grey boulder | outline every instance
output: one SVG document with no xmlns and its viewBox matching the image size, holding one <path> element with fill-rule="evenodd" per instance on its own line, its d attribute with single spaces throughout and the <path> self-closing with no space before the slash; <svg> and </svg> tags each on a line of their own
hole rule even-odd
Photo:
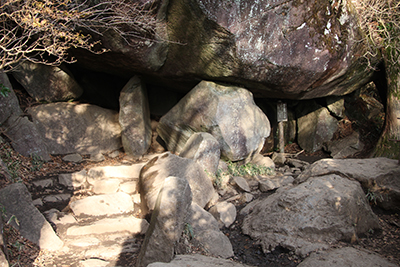
<svg viewBox="0 0 400 267">
<path fill-rule="evenodd" d="M 186 179 L 189 183 L 193 196 L 193 201 L 203 207 L 209 202 L 213 195 L 214 189 L 211 181 L 199 164 L 195 163 L 193 160 L 182 158 L 168 152 L 152 158 L 142 169 L 139 179 L 139 191 L 141 195 L 142 212 L 145 214 L 154 209 L 158 194 L 164 183 L 166 177 L 172 176 Z"/>
<path fill-rule="evenodd" d="M 148 267 L 205 267 L 203 266 L 212 267 L 244 267 L 249 266 L 238 263 L 228 260 L 217 258 L 204 256 L 202 255 L 196 254 L 194 255 L 177 255 L 171 263 L 166 263 L 156 262 L 148 265 Z"/>
<path fill-rule="evenodd" d="M 395 267 L 399 265 L 391 263 L 385 259 L 378 255 L 372 252 L 364 250 L 360 250 L 355 248 L 349 247 L 345 247 L 341 248 L 335 249 L 329 251 L 325 251 L 315 252 L 298 265 L 298 267 Z"/>
<path fill-rule="evenodd" d="M 12 73 L 15 78 L 36 101 L 45 101 L 50 102 L 68 100 L 77 98 L 82 95 L 83 91 L 66 67 L 66 65 L 56 66 L 51 66 L 24 61 Z"/>
<path fill-rule="evenodd" d="M 203 81 L 194 88 L 175 106 L 166 114 L 162 117 L 158 126 L 157 131 L 162 139 L 166 142 L 168 150 L 172 152 L 181 152 L 188 139 L 196 132 L 207 132 L 214 136 L 218 141 L 220 146 L 222 156 L 232 161 L 236 161 L 251 158 L 261 150 L 265 140 L 270 135 L 270 124 L 268 119 L 261 109 L 255 105 L 252 94 L 247 90 L 243 88 L 232 86 L 227 86 L 211 82 Z"/>
<path fill-rule="evenodd" d="M 294 251 L 298 254 L 305 255 L 316 250 L 329 248 L 330 244 L 334 243 L 340 240 L 355 241 L 358 235 L 365 233 L 372 229 L 380 229 L 378 218 L 372 211 L 366 200 L 365 195 L 359 183 L 337 175 L 333 174 L 311 178 L 298 186 L 279 189 L 276 193 L 257 203 L 245 218 L 242 227 L 243 233 L 249 235 L 261 244 L 264 252 L 272 251 L 276 246 L 282 246 Z"/>
<path fill-rule="evenodd" d="M 41 249 L 45 249 L 53 251 L 58 250 L 63 247 L 63 241 L 58 237 L 49 223 L 36 207 L 33 205 L 30 193 L 28 191 L 25 185 L 21 183 L 14 183 L 0 190 L 0 202 L 6 211 L 6 220 L 10 220 L 12 226 L 19 230 L 22 236 L 34 243 L 38 245 Z M 11 219 L 12 215 L 15 218 Z"/>
<path fill-rule="evenodd" d="M 173 177 L 171 176 L 166 178 L 160 191 L 159 192 L 152 216 L 151 221 L 138 257 L 137 267 L 147 266 L 150 263 L 159 261 L 164 262 L 168 262 L 172 260 L 174 256 L 174 246 L 181 236 L 185 225 L 185 219 L 189 211 L 192 199 L 192 195 L 188 181 L 184 178 Z"/>
<path fill-rule="evenodd" d="M 40 135 L 47 146 L 50 154 L 69 154 L 73 153 L 88 154 L 113 151 L 121 148 L 121 128 L 118 122 L 118 113 L 114 111 L 105 109 L 94 105 L 59 102 L 41 105 L 29 108 L 28 113 L 32 116 L 33 122 L 38 129 Z"/>
<path fill-rule="evenodd" d="M 192 159 L 203 167 L 203 169 L 210 173 L 210 174 L 215 175 L 217 171 L 220 157 L 220 149 L 218 141 L 210 134 L 202 132 L 194 134 L 190 137 L 180 153 L 179 156 L 187 158 Z"/>
<path fill-rule="evenodd" d="M 119 121 L 122 131 L 121 136 L 122 140 L 122 144 L 126 153 L 134 157 L 141 157 L 147 151 L 150 146 L 152 134 L 150 122 L 150 113 L 147 95 L 147 91 L 145 85 L 138 76 L 133 76 L 128 82 L 121 91 L 119 101 L 120 104 Z"/>
<path fill-rule="evenodd" d="M 348 177 L 359 181 L 364 189 L 370 192 L 369 199 L 383 208 L 389 210 L 400 210 L 400 166 L 396 160 L 381 157 L 379 158 L 357 159 L 323 159 L 313 163 L 300 175 L 298 177 L 296 181 L 300 183 L 314 176 L 319 176 L 332 173 L 336 173 L 344 177 Z"/>
</svg>

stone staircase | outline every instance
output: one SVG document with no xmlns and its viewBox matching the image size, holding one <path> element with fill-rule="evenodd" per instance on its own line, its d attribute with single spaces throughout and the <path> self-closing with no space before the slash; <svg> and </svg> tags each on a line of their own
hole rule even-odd
<svg viewBox="0 0 400 267">
<path fill-rule="evenodd" d="M 34 199 L 34 204 L 41 210 L 48 209 L 42 213 L 53 227 L 64 244 L 61 249 L 42 256 L 43 266 L 128 266 L 127 261 L 134 261 L 128 257 L 135 257 L 139 251 L 143 237 L 149 225 L 147 221 L 140 217 L 140 197 L 137 191 L 140 171 L 144 163 L 130 165 L 95 167 L 80 172 L 60 174 L 57 181 L 40 180 L 33 183 L 39 190 L 47 190 L 51 187 L 64 187 L 71 193 L 52 194 Z M 51 207 L 65 207 L 63 210 Z"/>
</svg>

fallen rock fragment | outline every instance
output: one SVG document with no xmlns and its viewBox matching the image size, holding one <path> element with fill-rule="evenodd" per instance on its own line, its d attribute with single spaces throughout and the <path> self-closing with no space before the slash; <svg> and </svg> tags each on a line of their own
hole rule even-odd
<svg viewBox="0 0 400 267">
<path fill-rule="evenodd" d="M 220 225 L 220 228 L 224 226 L 228 228 L 235 220 L 236 218 L 236 207 L 231 203 L 227 202 L 223 201 L 225 202 L 220 202 L 210 208 L 209 212 L 216 218 Z"/>
</svg>

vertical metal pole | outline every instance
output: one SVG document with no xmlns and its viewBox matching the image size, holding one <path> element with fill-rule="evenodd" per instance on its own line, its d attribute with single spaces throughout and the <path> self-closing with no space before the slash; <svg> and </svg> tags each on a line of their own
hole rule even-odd
<svg viewBox="0 0 400 267">
<path fill-rule="evenodd" d="M 278 101 L 277 106 L 277 117 L 279 133 L 279 149 L 280 153 L 284 153 L 284 148 L 285 144 L 284 139 L 284 127 L 283 122 L 288 120 L 287 117 L 287 105 L 281 101 Z"/>
<path fill-rule="evenodd" d="M 279 149 L 280 153 L 284 153 L 284 130 L 283 121 L 279 121 L 281 122 L 278 122 L 279 132 Z"/>
</svg>

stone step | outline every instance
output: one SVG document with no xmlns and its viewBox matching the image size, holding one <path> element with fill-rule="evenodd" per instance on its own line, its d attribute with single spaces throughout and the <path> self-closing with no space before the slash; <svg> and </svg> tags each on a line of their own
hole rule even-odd
<svg viewBox="0 0 400 267">
<path fill-rule="evenodd" d="M 100 235 L 101 234 L 106 234 L 118 232 L 127 232 L 133 234 L 143 234 L 146 232 L 149 225 L 147 221 L 143 219 L 139 219 L 132 216 L 127 217 L 111 218 L 102 219 L 94 222 L 88 225 L 74 225 L 68 228 L 66 232 L 67 236 L 84 236 L 94 234 Z"/>
<path fill-rule="evenodd" d="M 133 212 L 134 206 L 131 196 L 125 193 L 121 192 L 116 193 L 103 195 L 96 195 L 77 200 L 70 203 L 70 207 L 74 214 L 79 217 L 84 215 L 91 216 L 106 216 L 118 214 L 127 213 Z"/>
</svg>

